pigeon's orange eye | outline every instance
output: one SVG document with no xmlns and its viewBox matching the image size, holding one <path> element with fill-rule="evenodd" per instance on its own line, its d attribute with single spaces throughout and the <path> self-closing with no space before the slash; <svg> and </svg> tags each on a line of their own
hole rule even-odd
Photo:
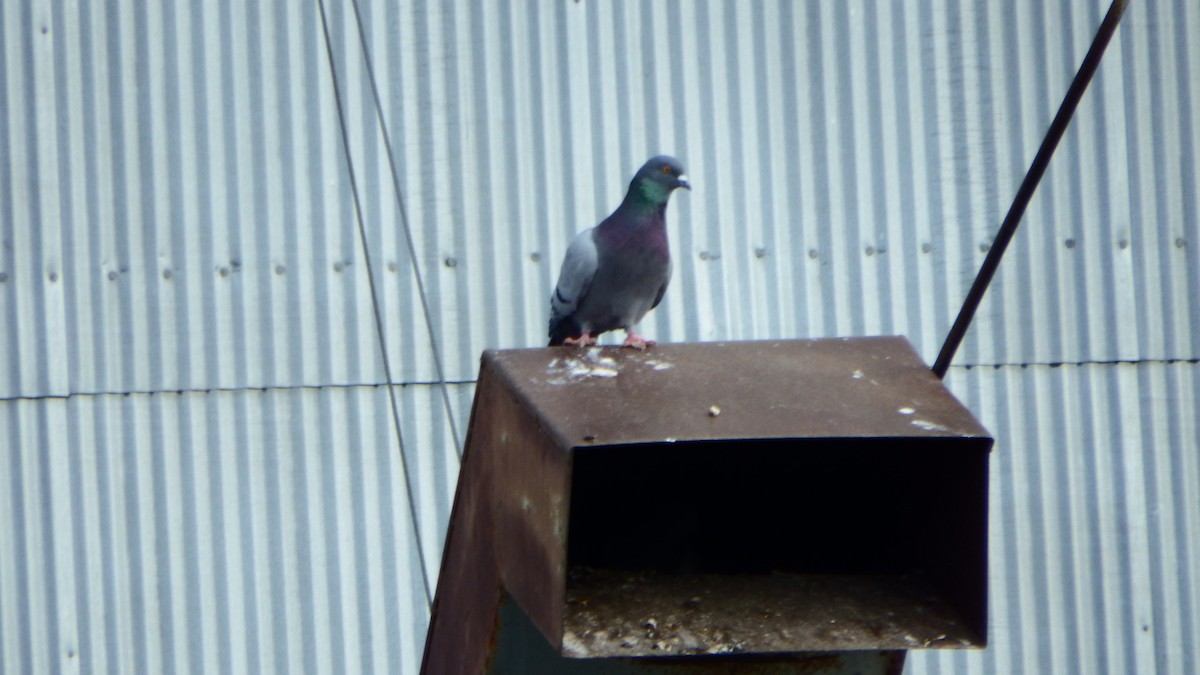
<svg viewBox="0 0 1200 675">
<path fill-rule="evenodd" d="M 671 172 L 671 167 L 668 165 L 664 165 L 662 168 L 662 172 L 668 174 L 672 173 Z"/>
</svg>

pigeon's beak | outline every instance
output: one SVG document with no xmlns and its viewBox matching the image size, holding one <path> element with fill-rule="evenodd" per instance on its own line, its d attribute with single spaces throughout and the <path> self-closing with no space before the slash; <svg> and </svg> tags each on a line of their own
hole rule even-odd
<svg viewBox="0 0 1200 675">
<path fill-rule="evenodd" d="M 690 191 L 692 188 L 690 183 L 686 175 L 680 174 L 677 179 L 677 187 L 688 189 Z"/>
</svg>

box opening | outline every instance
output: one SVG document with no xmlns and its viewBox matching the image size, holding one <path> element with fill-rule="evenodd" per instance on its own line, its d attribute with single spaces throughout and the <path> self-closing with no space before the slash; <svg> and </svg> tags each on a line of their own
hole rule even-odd
<svg viewBox="0 0 1200 675">
<path fill-rule="evenodd" d="M 574 449 L 567 565 L 568 629 L 610 605 L 621 616 L 657 613 L 674 617 L 685 634 L 720 613 L 726 626 L 749 622 L 764 611 L 791 628 L 774 643 L 754 645 L 767 651 L 802 649 L 901 649 L 984 645 L 986 620 L 986 439 L 926 438 L 817 439 L 685 442 Z M 601 620 L 621 623 L 616 614 Z"/>
</svg>

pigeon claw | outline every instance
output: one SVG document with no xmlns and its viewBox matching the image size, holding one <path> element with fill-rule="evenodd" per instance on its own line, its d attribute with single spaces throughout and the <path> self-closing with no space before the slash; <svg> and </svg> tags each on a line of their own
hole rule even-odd
<svg viewBox="0 0 1200 675">
<path fill-rule="evenodd" d="M 636 333 L 632 332 L 628 332 L 627 336 L 622 346 L 633 348 L 639 350 L 643 350 L 648 347 L 653 346 L 657 343 L 652 340 L 647 340 Z"/>
<path fill-rule="evenodd" d="M 585 330 L 578 338 L 568 337 L 564 340 L 565 344 L 582 348 L 598 344 L 597 343 L 597 339 Z"/>
</svg>

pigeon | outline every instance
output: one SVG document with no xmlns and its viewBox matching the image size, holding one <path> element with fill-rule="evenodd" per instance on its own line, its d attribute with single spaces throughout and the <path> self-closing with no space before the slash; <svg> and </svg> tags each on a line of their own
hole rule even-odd
<svg viewBox="0 0 1200 675">
<path fill-rule="evenodd" d="M 657 156 L 647 161 L 634 176 L 624 199 L 614 212 L 597 225 L 576 235 L 569 244 L 551 300 L 549 327 L 549 346 L 570 345 L 585 347 L 596 344 L 598 335 L 620 328 L 626 332 L 625 346 L 641 350 L 655 343 L 638 335 L 637 327 L 643 317 L 661 302 L 672 272 L 664 214 L 670 196 L 676 188 L 692 189 L 678 159 L 667 156 Z"/>
</svg>

